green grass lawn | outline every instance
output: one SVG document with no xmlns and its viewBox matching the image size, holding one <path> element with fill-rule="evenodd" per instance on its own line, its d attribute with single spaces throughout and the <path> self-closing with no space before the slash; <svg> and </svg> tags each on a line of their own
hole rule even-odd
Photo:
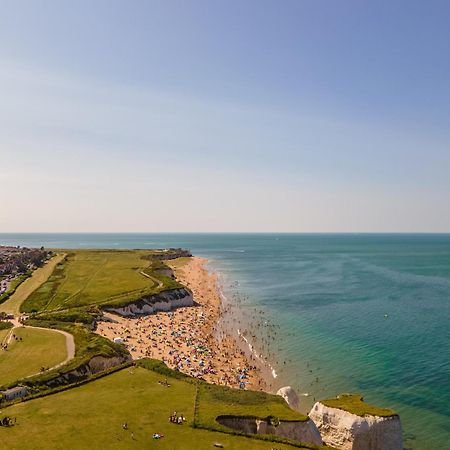
<svg viewBox="0 0 450 450">
<path fill-rule="evenodd" d="M 21 450 L 36 449 L 79 449 L 86 448 L 119 449 L 201 450 L 212 449 L 215 442 L 221 442 L 227 450 L 269 450 L 273 447 L 284 450 L 295 448 L 286 444 L 272 443 L 251 438 L 198 429 L 190 426 L 194 416 L 195 393 L 196 387 L 195 383 L 164 376 L 140 367 L 134 367 L 125 369 L 84 385 L 56 394 L 13 405 L 3 409 L 1 414 L 17 418 L 17 425 L 1 430 L 1 441 L 4 448 Z M 169 416 L 174 410 L 185 416 L 189 422 L 182 425 L 176 425 L 169 422 Z M 166 436 L 159 440 L 153 440 L 152 435 L 157 432 Z M 160 385 L 158 381 L 166 378 L 171 386 L 167 387 Z M 128 425 L 128 431 L 123 430 L 122 425 L 126 421 Z"/>
<path fill-rule="evenodd" d="M 12 339 L 7 351 L 0 350 L 0 385 L 4 385 L 12 382 L 16 380 L 39 372 L 42 367 L 52 367 L 63 361 L 67 355 L 66 344 L 65 337 L 59 333 L 49 330 L 44 330 L 25 328 L 17 328 L 11 331 L 15 335 L 22 338 L 22 342 Z M 2 330 L 0 336 L 3 339 L 8 331 Z"/>
<path fill-rule="evenodd" d="M 42 373 L 27 379 L 23 383 L 32 389 L 33 393 L 37 390 L 48 390 L 46 384 L 59 375 L 65 373 L 65 374 L 88 363 L 90 359 L 96 356 L 109 357 L 122 357 L 128 355 L 128 351 L 120 344 L 116 344 L 109 340 L 97 334 L 92 332 L 85 326 L 81 324 L 58 322 L 53 323 L 45 321 L 30 320 L 26 322 L 33 326 L 42 326 L 46 328 L 54 328 L 59 329 L 71 334 L 74 338 L 75 350 L 75 357 L 62 366 L 54 370 Z"/>
<path fill-rule="evenodd" d="M 0 342 L 3 342 L 3 340 L 7 335 L 9 333 L 9 329 L 0 329 Z"/>
<path fill-rule="evenodd" d="M 23 304 L 21 310 L 25 312 L 36 312 L 60 310 L 91 305 L 123 304 L 138 299 L 143 295 L 155 293 L 166 289 L 180 286 L 177 282 L 155 273 L 149 278 L 139 272 L 148 273 L 149 266 L 151 267 L 150 259 L 152 252 L 143 250 L 76 250 L 66 251 L 68 253 L 64 261 L 57 265 L 49 279 L 29 296 Z"/>
<path fill-rule="evenodd" d="M 321 403 L 329 407 L 341 409 L 360 416 L 369 415 L 373 415 L 383 417 L 388 417 L 396 415 L 394 411 L 369 404 L 364 402 L 362 396 L 358 394 L 342 394 L 337 397 L 333 399 L 321 400 Z"/>
</svg>

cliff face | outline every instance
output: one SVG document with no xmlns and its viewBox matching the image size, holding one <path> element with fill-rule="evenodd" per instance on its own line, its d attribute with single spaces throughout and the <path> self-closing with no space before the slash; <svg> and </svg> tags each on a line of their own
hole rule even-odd
<svg viewBox="0 0 450 450">
<path fill-rule="evenodd" d="M 319 430 L 324 442 L 328 445 L 344 450 L 403 450 L 401 423 L 398 415 L 387 417 L 382 417 L 370 415 L 359 416 L 343 410 L 326 406 L 319 402 L 317 402 L 310 411 L 309 416 L 314 422 Z"/>
<path fill-rule="evenodd" d="M 123 316 L 130 316 L 150 314 L 160 311 L 170 311 L 179 307 L 193 306 L 194 302 L 192 292 L 185 288 L 164 291 L 158 294 L 147 296 L 145 296 L 134 302 L 122 307 L 105 307 L 104 309 L 111 312 L 114 312 Z"/>
<path fill-rule="evenodd" d="M 222 425 L 245 433 L 260 434 L 269 434 L 292 439 L 299 442 L 320 445 L 322 444 L 322 439 L 318 430 L 314 423 L 310 420 L 304 421 L 281 421 L 276 425 L 271 424 L 269 420 L 235 416 L 220 416 L 215 420 Z"/>
<path fill-rule="evenodd" d="M 112 357 L 96 356 L 90 359 L 88 363 L 70 371 L 62 374 L 61 375 L 46 382 L 47 386 L 51 387 L 55 387 L 72 383 L 85 379 L 92 375 L 127 362 L 131 360 L 131 355 Z"/>
<path fill-rule="evenodd" d="M 165 267 L 167 268 L 160 268 L 154 269 L 154 272 L 170 278 L 175 279 L 175 276 L 173 270 L 169 267 Z"/>
<path fill-rule="evenodd" d="M 299 408 L 299 399 L 297 394 L 294 389 L 290 386 L 286 386 L 279 389 L 276 394 L 284 398 L 284 399 L 291 409 L 298 410 Z"/>
<path fill-rule="evenodd" d="M 188 250 L 180 248 L 171 248 L 164 250 L 160 250 L 160 253 L 152 254 L 151 257 L 152 259 L 163 260 L 170 260 L 183 257 L 192 257 L 192 253 Z"/>
</svg>

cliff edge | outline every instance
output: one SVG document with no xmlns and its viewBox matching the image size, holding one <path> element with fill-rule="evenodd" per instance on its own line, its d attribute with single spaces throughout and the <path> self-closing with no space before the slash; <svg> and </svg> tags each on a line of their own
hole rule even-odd
<svg viewBox="0 0 450 450">
<path fill-rule="evenodd" d="M 192 292 L 188 289 L 183 287 L 184 288 L 173 289 L 167 290 L 157 294 L 145 295 L 138 299 L 124 306 L 119 307 L 105 306 L 103 309 L 107 311 L 116 313 L 123 316 L 135 316 L 155 313 L 161 311 L 169 311 L 181 307 L 194 306 L 194 301 Z"/>
<path fill-rule="evenodd" d="M 298 411 L 300 406 L 299 399 L 297 394 L 294 389 L 290 386 L 286 386 L 279 389 L 276 394 L 284 398 L 284 399 L 290 408 Z"/>
<path fill-rule="evenodd" d="M 215 418 L 218 423 L 229 428 L 245 433 L 252 434 L 257 434 L 272 435 L 286 438 L 303 443 L 317 445 L 322 445 L 323 441 L 317 428 L 313 421 L 309 419 L 302 421 L 298 421 L 274 420 L 270 418 L 260 419 L 253 417 L 225 415 Z"/>
</svg>

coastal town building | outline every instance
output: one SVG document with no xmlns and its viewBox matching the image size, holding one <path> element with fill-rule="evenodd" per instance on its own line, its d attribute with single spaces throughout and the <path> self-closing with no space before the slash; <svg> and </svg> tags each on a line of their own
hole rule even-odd
<svg viewBox="0 0 450 450">
<path fill-rule="evenodd" d="M 49 256 L 49 252 L 42 247 L 40 248 L 12 247 L 14 246 L 0 246 L 0 276 L 5 277 L 0 286 L 4 288 L 6 285 L 6 281 L 10 281 L 15 276 L 24 273 L 28 270 L 32 270 L 34 268 L 42 266 L 45 261 Z"/>
<path fill-rule="evenodd" d="M 28 393 L 28 389 L 24 386 L 16 386 L 16 387 L 9 389 L 0 392 L 1 395 L 3 400 L 8 401 L 23 397 L 24 397 L 29 394 Z"/>
</svg>

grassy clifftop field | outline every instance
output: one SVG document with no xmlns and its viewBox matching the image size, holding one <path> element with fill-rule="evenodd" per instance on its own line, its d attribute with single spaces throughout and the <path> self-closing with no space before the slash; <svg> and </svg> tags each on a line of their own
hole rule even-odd
<svg viewBox="0 0 450 450">
<path fill-rule="evenodd" d="M 68 252 L 66 256 L 55 268 L 49 279 L 30 295 L 22 304 L 21 311 L 26 313 L 65 310 L 95 305 L 102 306 L 109 305 L 120 306 L 139 299 L 143 296 L 155 294 L 165 290 L 183 287 L 171 278 L 164 275 L 160 272 L 161 261 L 157 258 L 152 262 L 152 257 L 159 257 L 162 253 L 142 250 L 125 250 L 121 251 L 107 250 L 78 250 Z"/>
<path fill-rule="evenodd" d="M 398 414 L 392 410 L 369 404 L 363 401 L 363 396 L 356 394 L 342 394 L 333 399 L 321 400 L 321 403 L 328 407 L 340 409 L 362 417 L 366 415 L 371 415 L 381 417 L 391 417 Z"/>
<path fill-rule="evenodd" d="M 123 369 L 102 378 L 72 389 L 5 408 L 2 413 L 17 419 L 18 424 L 2 433 L 2 444 L 9 449 L 23 450 L 41 448 L 49 449 L 98 447 L 112 449 L 142 449 L 155 448 L 171 450 L 204 450 L 214 448 L 214 444 L 221 444 L 227 450 L 268 450 L 274 447 L 281 450 L 297 448 L 318 448 L 279 441 L 274 444 L 254 436 L 244 436 L 228 432 L 218 432 L 213 428 L 221 428 L 213 421 L 209 424 L 202 419 L 204 410 L 212 418 L 232 409 L 234 413 L 244 414 L 251 410 L 254 415 L 264 417 L 268 411 L 276 411 L 280 418 L 300 419 L 304 417 L 289 409 L 282 399 L 266 394 L 254 397 L 254 393 L 236 392 L 231 402 L 227 388 L 214 386 L 215 395 L 198 397 L 198 385 L 195 380 L 166 368 L 161 362 L 143 359 L 140 365 Z M 169 418 L 173 411 L 186 416 L 187 422 L 182 425 L 170 423 Z M 155 432 L 165 436 L 157 441 L 151 438 Z M 170 386 L 162 385 L 160 380 L 166 380 Z M 127 431 L 121 426 L 125 423 L 128 427 Z M 224 395 L 219 394 L 223 389 Z"/>
</svg>

